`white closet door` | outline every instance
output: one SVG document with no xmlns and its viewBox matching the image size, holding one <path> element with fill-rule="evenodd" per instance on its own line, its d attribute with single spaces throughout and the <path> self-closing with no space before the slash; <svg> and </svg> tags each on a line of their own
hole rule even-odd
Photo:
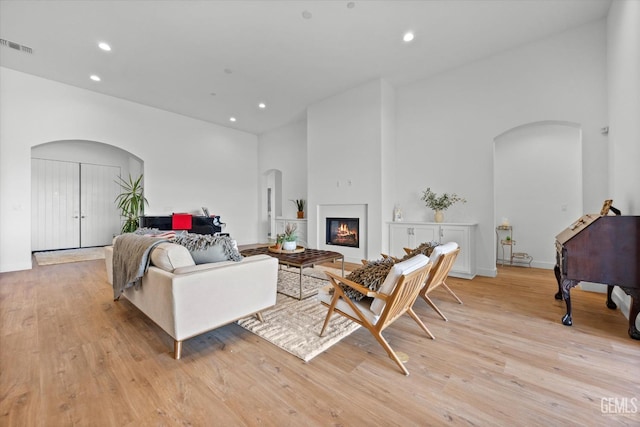
<svg viewBox="0 0 640 427">
<path fill-rule="evenodd" d="M 43 250 L 73 248 L 79 247 L 80 237 L 79 187 L 79 164 L 77 163 L 33 158 L 32 165 L 32 251 Z"/>
<path fill-rule="evenodd" d="M 119 234 L 120 228 L 120 215 L 115 203 L 116 198 L 120 191 L 117 181 L 120 171 L 120 167 L 88 164 L 82 163 L 80 167 L 81 173 L 81 189 L 80 193 L 81 211 L 81 247 L 86 247 L 110 245 L 114 235 Z"/>
</svg>

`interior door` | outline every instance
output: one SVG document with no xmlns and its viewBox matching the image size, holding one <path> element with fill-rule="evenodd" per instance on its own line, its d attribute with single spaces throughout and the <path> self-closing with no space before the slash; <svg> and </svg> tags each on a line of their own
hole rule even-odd
<svg viewBox="0 0 640 427">
<path fill-rule="evenodd" d="M 43 250 L 73 248 L 79 247 L 80 239 L 80 215 L 79 208 L 80 186 L 79 167 L 78 163 L 32 158 L 32 251 Z"/>
<path fill-rule="evenodd" d="M 80 247 L 104 246 L 111 244 L 114 235 L 118 234 L 120 230 L 120 217 L 119 212 L 114 202 L 120 190 L 117 179 L 120 174 L 120 167 L 81 163 L 80 168 Z"/>
<path fill-rule="evenodd" d="M 44 159 L 32 158 L 32 251 L 50 250 L 110 245 L 114 235 L 120 231 L 120 217 L 114 201 L 120 189 L 116 179 L 120 174 L 119 167 Z"/>
</svg>

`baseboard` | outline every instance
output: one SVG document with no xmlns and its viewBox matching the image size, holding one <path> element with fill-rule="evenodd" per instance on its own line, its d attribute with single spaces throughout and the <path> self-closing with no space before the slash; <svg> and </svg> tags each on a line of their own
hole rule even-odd
<svg viewBox="0 0 640 427">
<path fill-rule="evenodd" d="M 497 275 L 497 268 L 493 267 L 495 268 L 477 268 L 476 274 L 480 276 L 491 277 L 496 277 Z"/>
<path fill-rule="evenodd" d="M 34 267 L 33 266 L 31 261 L 27 263 L 5 264 L 0 264 L 0 273 L 26 270 L 30 270 Z"/>
<path fill-rule="evenodd" d="M 621 312 L 625 317 L 625 318 L 629 319 L 629 314 L 631 302 L 631 298 L 629 295 L 625 294 L 623 290 L 618 287 L 615 287 L 612 293 L 612 299 L 618 306 Z M 638 316 L 635 321 L 636 327 L 640 330 L 640 316 Z"/>
</svg>

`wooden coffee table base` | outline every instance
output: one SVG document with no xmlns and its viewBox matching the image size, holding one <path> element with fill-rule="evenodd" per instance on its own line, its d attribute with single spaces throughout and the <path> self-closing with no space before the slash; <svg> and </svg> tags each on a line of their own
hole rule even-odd
<svg viewBox="0 0 640 427">
<path fill-rule="evenodd" d="M 294 267 L 299 269 L 299 282 L 300 290 L 298 299 L 303 300 L 302 293 L 303 268 L 312 267 L 316 264 L 327 262 L 334 262 L 337 260 L 342 260 L 342 276 L 344 276 L 344 256 L 337 252 L 307 248 L 304 252 L 292 253 L 275 253 L 268 250 L 268 247 L 261 247 L 242 250 L 239 252 L 244 256 L 249 256 L 261 254 L 269 255 L 278 259 L 280 265 L 284 265 L 290 267 Z"/>
</svg>

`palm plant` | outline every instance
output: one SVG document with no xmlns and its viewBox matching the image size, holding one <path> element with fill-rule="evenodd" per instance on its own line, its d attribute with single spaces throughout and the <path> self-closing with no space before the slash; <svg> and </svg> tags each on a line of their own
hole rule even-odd
<svg viewBox="0 0 640 427">
<path fill-rule="evenodd" d="M 135 181 L 130 174 L 128 180 L 118 177 L 119 181 L 115 181 L 120 185 L 122 192 L 116 197 L 115 202 L 124 220 L 121 231 L 123 233 L 132 232 L 139 228 L 139 217 L 144 214 L 144 205 L 149 203 L 143 194 L 142 180 L 143 176 L 142 173 Z"/>
<path fill-rule="evenodd" d="M 300 212 L 304 211 L 305 204 L 305 200 L 303 199 L 292 199 L 291 201 L 295 203 L 297 207 L 298 212 Z"/>
</svg>

